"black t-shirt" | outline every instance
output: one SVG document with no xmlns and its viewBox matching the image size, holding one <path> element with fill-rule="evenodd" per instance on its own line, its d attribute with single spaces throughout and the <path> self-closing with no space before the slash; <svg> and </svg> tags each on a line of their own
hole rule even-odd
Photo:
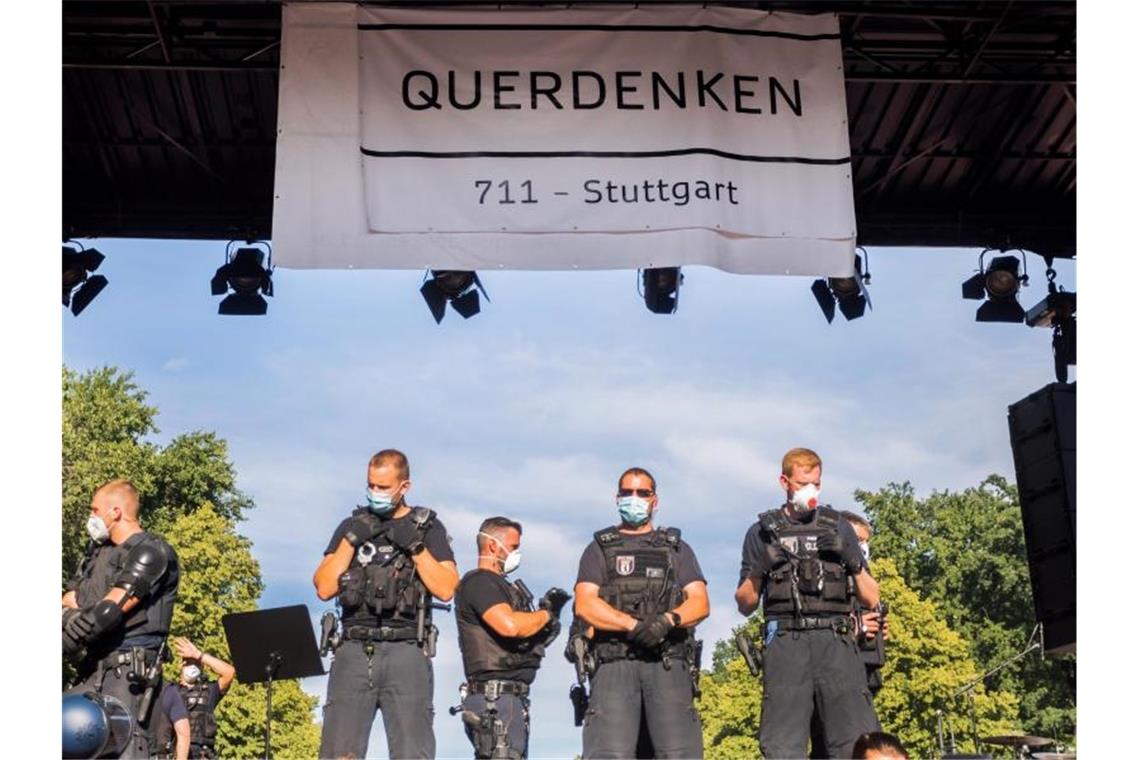
<svg viewBox="0 0 1140 760">
<path fill-rule="evenodd" d="M 424 547 L 438 562 L 455 561 L 449 538 L 444 525 L 437 515 L 424 533 Z M 346 625 L 378 626 L 380 621 L 379 617 L 369 612 L 367 605 L 361 605 L 351 616 L 343 618 Z M 330 541 L 324 552 L 327 555 L 335 552 L 344 536 L 352 517 L 343 519 L 334 532 Z M 371 544 L 377 551 L 372 561 L 385 562 L 398 550 L 388 545 L 378 546 L 369 540 L 366 545 Z M 385 620 L 385 624 L 401 625 L 409 622 L 397 619 Z M 410 510 L 406 515 L 395 519 L 394 522 L 414 519 Z M 354 563 L 360 560 L 353 558 Z"/>
<path fill-rule="evenodd" d="M 586 582 L 602 586 L 606 579 L 605 555 L 597 541 L 593 539 L 581 556 L 576 583 Z M 676 588 L 681 589 L 695 581 L 707 582 L 691 547 L 682 538 L 679 542 L 675 566 L 676 576 Z M 652 545 L 653 531 L 633 537 L 636 542 L 648 547 Z M 628 538 L 629 534 L 622 534 Z"/>
<path fill-rule="evenodd" d="M 456 614 L 458 622 L 475 625 L 480 625 L 496 639 L 500 638 L 482 618 L 483 614 L 493 606 L 504 603 L 511 607 L 511 598 L 509 588 L 512 584 L 502 575 L 486 569 L 476 569 L 465 576 L 461 581 L 456 592 Z M 521 668 L 487 673 L 466 674 L 471 680 L 480 681 L 492 679 L 517 680 L 528 684 L 534 682 L 537 668 Z"/>
<path fill-rule="evenodd" d="M 752 525 L 746 533 L 742 548 L 742 558 L 738 585 L 751 574 L 752 567 L 759 559 L 762 553 L 764 543 L 760 524 L 758 519 Z M 842 519 L 838 521 L 838 528 L 845 542 L 854 545 L 858 544 L 858 539 L 851 526 L 846 520 Z M 811 520 L 815 519 L 815 510 L 812 510 Z M 866 565 L 865 559 L 863 565 L 864 569 Z"/>
</svg>

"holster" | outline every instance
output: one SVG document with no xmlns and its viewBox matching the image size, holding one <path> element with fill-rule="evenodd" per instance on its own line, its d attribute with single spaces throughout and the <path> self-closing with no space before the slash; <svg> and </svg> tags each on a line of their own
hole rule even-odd
<svg viewBox="0 0 1140 760">
<path fill-rule="evenodd" d="M 574 716 L 574 724 L 577 728 L 583 725 L 589 705 L 589 696 L 584 685 L 580 684 L 576 684 L 571 687 L 569 696 L 572 703 Z"/>
</svg>

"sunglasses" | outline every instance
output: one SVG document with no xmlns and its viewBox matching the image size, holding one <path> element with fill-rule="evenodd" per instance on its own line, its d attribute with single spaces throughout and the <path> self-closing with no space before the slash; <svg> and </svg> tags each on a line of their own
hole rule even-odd
<svg viewBox="0 0 1140 760">
<path fill-rule="evenodd" d="M 628 497 L 635 494 L 639 497 L 644 498 L 650 498 L 654 493 L 652 489 L 638 488 L 640 489 L 618 488 L 618 496 L 623 497 Z"/>
</svg>

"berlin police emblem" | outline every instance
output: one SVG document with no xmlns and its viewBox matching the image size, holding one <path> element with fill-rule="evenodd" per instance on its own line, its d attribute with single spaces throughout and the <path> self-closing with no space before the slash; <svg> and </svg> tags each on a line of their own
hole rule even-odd
<svg viewBox="0 0 1140 760">
<path fill-rule="evenodd" d="M 618 575 L 627 576 L 633 572 L 635 565 L 635 557 L 630 555 L 616 556 L 616 571 Z"/>
</svg>

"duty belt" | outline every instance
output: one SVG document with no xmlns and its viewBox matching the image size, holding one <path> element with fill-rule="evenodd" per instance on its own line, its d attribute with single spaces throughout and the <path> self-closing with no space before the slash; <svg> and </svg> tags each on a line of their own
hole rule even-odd
<svg viewBox="0 0 1140 760">
<path fill-rule="evenodd" d="M 832 616 L 830 617 L 781 617 L 775 618 L 778 630 L 791 630 L 796 631 L 830 629 L 840 634 L 850 633 L 855 629 L 851 617 L 843 616 Z"/>
<path fill-rule="evenodd" d="M 639 660 L 653 662 L 659 661 L 668 657 L 679 658 L 684 656 L 684 642 L 669 642 L 664 648 L 656 649 L 648 649 L 634 645 L 627 641 L 610 639 L 598 641 L 593 644 L 598 662 L 603 663 L 621 660 Z"/>
<path fill-rule="evenodd" d="M 521 697 L 529 694 L 530 685 L 519 681 L 490 679 L 485 681 L 471 681 L 467 683 L 468 693 L 475 694 L 483 694 L 492 700 L 502 694 L 510 694 Z"/>
<path fill-rule="evenodd" d="M 135 652 L 137 648 L 116 650 L 101 658 L 98 662 L 106 669 L 114 668 L 122 665 L 132 665 L 135 660 Z M 154 663 L 158 651 L 154 649 L 145 649 L 143 652 L 143 659 L 147 667 Z"/>
<path fill-rule="evenodd" d="M 412 626 L 391 627 L 387 626 L 376 627 L 362 626 L 348 626 L 344 633 L 344 638 L 348 640 L 381 641 L 395 641 L 412 640 L 417 638 L 416 628 Z"/>
</svg>

